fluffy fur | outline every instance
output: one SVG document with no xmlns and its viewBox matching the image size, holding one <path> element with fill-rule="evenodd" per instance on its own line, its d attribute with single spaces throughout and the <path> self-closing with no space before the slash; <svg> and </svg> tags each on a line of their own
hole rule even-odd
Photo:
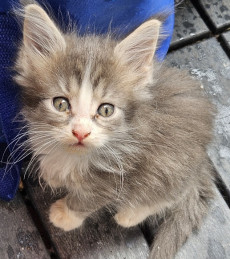
<svg viewBox="0 0 230 259">
<path fill-rule="evenodd" d="M 129 227 L 142 223 L 149 215 L 164 219 L 160 225 L 152 246 L 150 258 L 159 259 L 171 259 L 194 229 L 199 226 L 208 209 L 208 201 L 213 195 L 212 189 L 214 176 L 206 154 L 206 147 L 212 136 L 213 107 L 200 88 L 200 84 L 192 79 L 185 73 L 173 68 L 166 68 L 153 60 L 160 32 L 161 22 L 153 19 L 146 22 L 119 43 L 108 36 L 87 35 L 81 38 L 76 32 L 62 33 L 41 7 L 35 4 L 25 6 L 24 14 L 23 41 L 20 48 L 15 68 L 16 72 L 15 81 L 20 85 L 23 104 L 22 113 L 28 125 L 28 139 L 26 143 L 33 152 L 33 158 L 40 162 L 40 175 L 52 188 L 63 187 L 68 191 L 68 195 L 51 206 L 50 221 L 56 226 L 68 231 L 81 225 L 87 216 L 104 206 L 112 206 L 116 208 L 115 220 L 123 227 Z M 55 97 L 63 97 L 71 105 L 64 113 L 55 109 L 53 102 Z M 115 113 L 108 117 L 101 116 L 98 109 L 101 104 L 113 104 Z M 83 141 L 77 138 L 75 133 L 84 135 Z"/>
</svg>

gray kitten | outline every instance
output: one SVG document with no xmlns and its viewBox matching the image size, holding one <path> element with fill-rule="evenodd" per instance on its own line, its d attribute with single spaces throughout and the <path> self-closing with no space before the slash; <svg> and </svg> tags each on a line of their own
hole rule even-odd
<svg viewBox="0 0 230 259">
<path fill-rule="evenodd" d="M 192 79 L 185 73 L 173 68 L 166 68 L 153 59 L 156 50 L 161 28 L 161 21 L 154 19 L 148 20 L 119 43 L 110 36 L 87 35 L 81 38 L 76 32 L 63 33 L 38 4 L 28 4 L 24 9 L 23 39 L 15 66 L 17 73 L 15 80 L 20 87 L 23 103 L 22 113 L 28 125 L 28 137 L 27 143 L 40 165 L 40 176 L 53 188 L 64 187 L 69 192 L 66 197 L 57 201 L 51 206 L 49 214 L 50 221 L 57 227 L 67 231 L 80 227 L 86 218 L 101 207 L 114 206 L 117 212 L 114 218 L 118 224 L 124 227 L 132 227 L 142 222 L 148 217 L 163 218 L 153 242 L 150 258 L 159 259 L 167 259 L 172 258 L 194 229 L 198 228 L 208 209 L 208 200 L 213 197 L 214 175 L 206 154 L 206 147 L 212 136 L 213 107 L 200 88 L 200 84 Z"/>
</svg>

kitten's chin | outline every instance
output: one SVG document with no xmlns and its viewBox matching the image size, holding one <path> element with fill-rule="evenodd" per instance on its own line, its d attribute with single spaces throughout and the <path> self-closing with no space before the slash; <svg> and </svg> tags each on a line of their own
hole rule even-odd
<svg viewBox="0 0 230 259">
<path fill-rule="evenodd" d="M 71 154 L 75 153 L 79 154 L 83 154 L 83 155 L 88 153 L 90 149 L 85 145 L 81 143 L 75 143 L 77 144 L 73 144 L 65 145 L 64 149 L 69 153 Z"/>
</svg>

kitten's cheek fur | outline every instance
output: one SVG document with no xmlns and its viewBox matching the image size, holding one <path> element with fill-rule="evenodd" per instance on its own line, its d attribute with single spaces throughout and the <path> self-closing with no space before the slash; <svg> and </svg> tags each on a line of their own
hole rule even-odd
<svg viewBox="0 0 230 259">
<path fill-rule="evenodd" d="M 85 218 L 83 217 L 79 217 L 75 211 L 69 209 L 66 204 L 65 201 L 65 199 L 60 199 L 55 202 L 55 203 L 51 205 L 49 216 L 49 219 L 52 224 L 53 222 L 53 225 L 65 231 L 69 231 L 79 227 L 81 226 Z"/>
</svg>

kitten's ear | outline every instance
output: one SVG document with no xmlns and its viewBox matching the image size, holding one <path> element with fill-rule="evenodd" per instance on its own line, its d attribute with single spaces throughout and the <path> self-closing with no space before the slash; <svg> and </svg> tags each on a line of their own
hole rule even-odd
<svg viewBox="0 0 230 259">
<path fill-rule="evenodd" d="M 54 23 L 49 17 L 45 11 L 39 6 L 35 4 L 30 4 L 25 7 L 24 23 L 23 30 L 23 40 L 25 47 L 30 49 L 42 55 L 46 55 L 52 52 L 59 50 L 64 50 L 66 46 L 65 41 L 61 33 L 58 29 Z"/>
<path fill-rule="evenodd" d="M 152 19 L 154 20 L 149 20 L 144 23 L 138 27 L 135 31 L 130 34 L 115 47 L 114 53 L 119 59 L 119 60 L 125 64 L 130 64 L 136 69 L 145 69 L 149 67 L 152 63 L 153 57 L 156 51 L 158 39 L 159 39 L 160 30 L 161 26 L 161 21 Z"/>
</svg>

